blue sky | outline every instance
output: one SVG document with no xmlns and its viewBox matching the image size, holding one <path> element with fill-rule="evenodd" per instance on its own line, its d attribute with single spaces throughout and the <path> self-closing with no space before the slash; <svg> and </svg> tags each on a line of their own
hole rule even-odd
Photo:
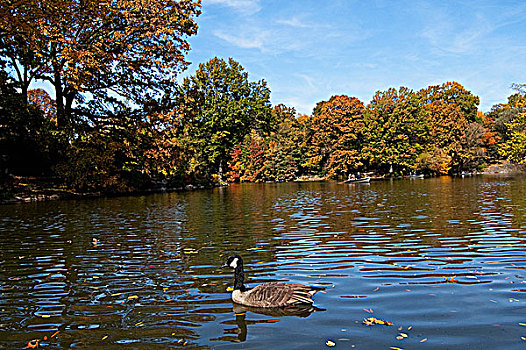
<svg viewBox="0 0 526 350">
<path fill-rule="evenodd" d="M 252 81 L 265 78 L 272 92 L 271 99 L 273 104 L 283 103 L 296 109 L 300 113 L 310 114 L 316 103 L 337 94 L 347 94 L 368 103 L 376 92 L 403 86 L 416 90 L 449 81 L 457 81 L 481 99 L 479 109 L 486 112 L 495 104 L 506 102 L 508 96 L 515 92 L 511 88 L 511 83 L 526 83 L 526 1 L 486 0 L 475 1 L 367 0 L 203 0 L 203 14 L 198 18 L 199 34 L 189 39 L 192 49 L 188 56 L 192 64 L 183 75 L 193 74 L 199 64 L 215 56 L 223 58 L 232 57 L 244 67 Z"/>
</svg>

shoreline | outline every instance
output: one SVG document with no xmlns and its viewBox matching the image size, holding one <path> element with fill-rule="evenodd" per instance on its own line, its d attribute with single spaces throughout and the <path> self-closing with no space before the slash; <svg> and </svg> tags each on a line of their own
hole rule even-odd
<svg viewBox="0 0 526 350">
<path fill-rule="evenodd" d="M 0 205 L 4 205 L 24 203 L 31 203 L 61 200 L 78 200 L 94 198 L 110 198 L 124 196 L 138 196 L 152 194 L 180 192 L 201 189 L 208 189 L 216 187 L 228 186 L 228 184 L 223 184 L 214 186 L 194 185 L 189 184 L 183 187 L 178 187 L 170 188 L 164 187 L 147 189 L 143 190 L 118 193 L 110 193 L 96 192 L 78 193 L 64 189 L 60 189 L 43 187 L 30 188 L 28 185 L 24 186 L 19 185 L 15 187 L 12 198 L 4 199 L 0 199 Z M 509 177 L 526 175 L 526 164 L 513 164 L 506 162 L 502 162 L 488 166 L 476 175 L 503 177 Z M 313 182 L 328 181 L 326 178 L 319 176 L 302 176 L 290 182 Z M 374 180 L 381 180 L 386 179 L 385 177 L 375 177 Z"/>
</svg>

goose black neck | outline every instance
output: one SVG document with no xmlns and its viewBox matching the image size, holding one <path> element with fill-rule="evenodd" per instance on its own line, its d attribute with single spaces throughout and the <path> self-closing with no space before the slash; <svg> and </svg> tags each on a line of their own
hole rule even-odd
<svg viewBox="0 0 526 350">
<path fill-rule="evenodd" d="M 234 284 L 234 290 L 239 290 L 244 291 L 245 287 L 243 283 L 244 281 L 244 274 L 243 265 L 242 261 L 238 261 L 238 263 L 235 269 L 234 273 L 235 277 Z"/>
</svg>

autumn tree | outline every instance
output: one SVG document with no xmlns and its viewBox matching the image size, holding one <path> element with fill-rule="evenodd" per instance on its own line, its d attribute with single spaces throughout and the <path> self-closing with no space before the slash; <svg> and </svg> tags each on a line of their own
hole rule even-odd
<svg viewBox="0 0 526 350">
<path fill-rule="evenodd" d="M 526 164 L 526 111 L 520 111 L 518 115 L 506 125 L 509 132 L 509 139 L 501 145 L 499 152 L 510 161 L 515 163 Z M 516 105 L 520 108 L 522 108 L 522 103 L 520 102 Z"/>
<path fill-rule="evenodd" d="M 176 75 L 188 65 L 183 56 L 190 48 L 186 38 L 198 32 L 195 17 L 200 14 L 200 0 L 81 0 L 66 0 L 58 2 L 53 0 L 5 0 L 0 3 L 0 57 L 11 79 L 15 80 L 19 88 L 27 92 L 30 83 L 36 80 L 47 81 L 53 86 L 56 98 L 57 120 L 59 128 L 67 126 L 72 122 L 74 104 L 82 102 L 85 95 L 103 101 L 117 96 L 140 105 L 174 86 Z"/>
<path fill-rule="evenodd" d="M 4 71 L 0 71 L 0 161 L 2 176 L 6 173 L 17 175 L 50 175 L 52 167 L 58 159 L 60 145 L 56 136 L 53 132 L 54 120 L 53 100 L 43 91 L 28 91 L 31 98 L 31 104 L 25 103 L 27 97 L 20 93 Z"/>
<path fill-rule="evenodd" d="M 460 84 L 456 82 L 447 82 L 442 84 L 430 86 L 421 90 L 417 94 L 421 105 L 427 105 L 439 100 L 445 105 L 456 105 L 468 122 L 480 121 L 477 117 L 479 98 L 466 89 Z"/>
<path fill-rule="evenodd" d="M 377 92 L 367 107 L 365 115 L 366 143 L 363 149 L 364 156 L 368 158 L 370 165 L 382 173 L 392 172 L 408 172 L 413 169 L 417 157 L 422 151 L 427 130 L 424 119 L 421 114 L 418 100 L 413 92 L 406 88 L 402 87 L 398 90 L 391 88 L 384 92 Z"/>
<path fill-rule="evenodd" d="M 364 106 L 362 102 L 356 98 L 343 95 L 331 97 L 328 101 L 319 102 L 314 109 L 311 126 L 312 132 L 312 137 L 311 141 L 312 149 L 311 158 L 308 162 L 319 171 L 326 171 L 329 177 L 334 177 L 338 175 L 344 175 L 353 170 L 360 169 L 363 165 L 361 150 L 363 139 L 363 131 L 364 125 L 363 116 Z"/>
<path fill-rule="evenodd" d="M 303 128 L 298 119 L 294 108 L 279 104 L 273 108 L 273 112 L 277 125 L 276 130 L 271 133 L 268 138 L 268 146 L 266 150 L 265 174 L 267 179 L 277 181 L 285 181 L 295 179 L 300 171 L 301 165 L 306 160 L 305 153 L 306 144 L 303 143 Z"/>
<path fill-rule="evenodd" d="M 188 151 L 192 153 L 192 162 L 198 164 L 202 172 L 206 172 L 206 178 L 215 173 L 221 177 L 234 146 L 242 142 L 247 134 L 254 130 L 261 135 L 268 134 L 275 126 L 270 107 L 270 92 L 265 81 L 252 82 L 248 81 L 248 75 L 240 64 L 231 58 L 226 61 L 219 58 L 214 58 L 200 65 L 195 74 L 185 79 L 176 98 L 179 112 L 183 119 L 183 133 L 187 139 Z"/>
</svg>

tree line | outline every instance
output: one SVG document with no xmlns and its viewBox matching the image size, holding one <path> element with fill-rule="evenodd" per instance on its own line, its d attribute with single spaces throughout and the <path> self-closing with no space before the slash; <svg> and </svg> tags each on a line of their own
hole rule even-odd
<svg viewBox="0 0 526 350">
<path fill-rule="evenodd" d="M 457 82 L 447 82 L 414 91 L 404 87 L 377 92 L 367 104 L 354 97 L 339 95 L 318 103 L 310 115 L 298 115 L 293 106 L 271 105 L 271 92 L 264 80 L 251 81 L 241 64 L 233 59 L 213 58 L 199 65 L 195 73 L 180 81 L 176 78 L 189 65 L 184 56 L 190 49 L 188 37 L 197 33 L 197 18 L 200 13 L 200 2 L 189 0 L 152 0 L 147 2 L 132 0 L 69 0 L 58 3 L 52 0 L 5 0 L 0 5 L 0 154 L 2 192 L 8 192 L 20 175 L 51 178 L 60 186 L 79 192 L 122 193 L 160 187 L 179 187 L 189 184 L 210 184 L 240 181 L 290 181 L 302 176 L 316 175 L 336 179 L 358 171 L 395 176 L 417 171 L 428 174 L 450 174 L 480 169 L 497 161 L 526 162 L 526 85 L 514 85 L 515 93 L 485 114 L 478 110 L 479 99 Z M 44 89 L 30 89 L 31 83 L 46 82 L 53 90 L 54 100 Z"/>
</svg>

